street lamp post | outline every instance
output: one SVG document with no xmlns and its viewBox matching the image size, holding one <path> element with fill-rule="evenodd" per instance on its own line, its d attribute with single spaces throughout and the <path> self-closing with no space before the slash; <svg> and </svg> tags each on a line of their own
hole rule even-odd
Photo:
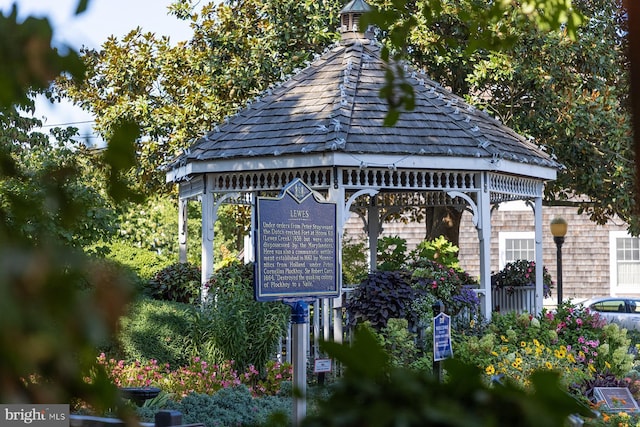
<svg viewBox="0 0 640 427">
<path fill-rule="evenodd" d="M 557 248 L 557 305 L 560 306 L 563 300 L 562 289 L 563 282 L 562 263 L 562 246 L 564 242 L 568 226 L 566 220 L 558 216 L 551 221 L 550 228 L 552 234 Z"/>
</svg>

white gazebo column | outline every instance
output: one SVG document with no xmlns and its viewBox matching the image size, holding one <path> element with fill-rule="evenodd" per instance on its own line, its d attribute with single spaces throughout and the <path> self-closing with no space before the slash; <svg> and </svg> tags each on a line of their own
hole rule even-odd
<svg viewBox="0 0 640 427">
<path fill-rule="evenodd" d="M 472 219 L 472 223 L 476 227 L 480 244 L 480 271 L 481 295 L 485 297 L 481 299 L 481 311 L 487 320 L 490 320 L 492 308 L 491 301 L 490 246 L 491 227 L 490 214 L 491 209 L 490 202 L 490 192 L 486 190 L 487 186 L 483 184 L 482 191 L 478 192 L 477 203 L 467 194 L 457 191 L 448 191 L 447 193 L 452 199 L 458 197 L 466 201 L 473 214 Z M 477 178 L 482 181 L 482 177 Z"/>
<path fill-rule="evenodd" d="M 329 337 L 329 332 L 328 328 L 331 322 L 330 314 L 333 312 L 333 338 L 335 342 L 342 343 L 343 332 L 342 299 L 342 240 L 344 235 L 345 215 L 345 190 L 343 185 L 341 185 L 341 176 L 335 176 L 336 185 L 329 188 L 328 195 L 329 201 L 336 204 L 336 226 L 337 230 L 336 253 L 338 269 L 336 280 L 338 281 L 337 287 L 340 291 L 339 296 L 331 301 L 327 298 L 323 303 L 323 307 L 322 311 L 324 320 L 323 324 L 325 340 Z M 329 308 L 333 304 L 333 310 Z"/>
<path fill-rule="evenodd" d="M 480 174 L 481 184 L 481 190 L 478 194 L 478 210 L 479 220 L 476 226 L 479 238 L 480 262 L 480 279 L 481 287 L 484 292 L 484 297 L 482 300 L 481 310 L 486 320 L 490 321 L 492 314 L 491 272 L 491 221 L 490 186 L 488 174 L 484 172 Z"/>
<path fill-rule="evenodd" d="M 535 267 L 536 281 L 535 286 L 536 290 L 535 297 L 535 315 L 541 314 L 544 302 L 544 292 L 543 285 L 544 281 L 543 270 L 543 257 L 542 234 L 543 219 L 542 210 L 542 183 L 538 183 L 538 195 L 535 199 L 534 215 L 535 219 Z"/>
<path fill-rule="evenodd" d="M 351 195 L 342 208 L 338 208 L 339 212 L 338 218 L 339 222 L 340 248 L 342 248 L 342 238 L 344 234 L 344 229 L 351 213 L 351 206 L 358 198 L 364 195 L 368 195 L 373 201 L 380 190 L 377 188 L 366 188 L 358 191 Z M 371 210 L 369 207 L 367 210 L 368 219 L 363 219 L 365 226 L 365 230 L 369 239 L 369 244 L 371 248 L 372 244 L 376 249 L 373 253 L 373 259 L 370 251 L 370 271 L 373 270 L 371 266 L 375 266 L 377 251 L 377 239 L 379 232 L 379 212 L 378 208 L 375 209 L 376 215 L 375 224 L 376 234 L 372 237 L 370 233 L 369 221 L 371 220 Z M 334 317 L 334 340 L 339 339 L 341 340 L 343 336 L 342 321 L 342 315 L 336 311 Z M 343 186 L 340 186 L 340 192 L 336 189 L 330 190 L 330 194 L 339 203 L 340 197 L 344 200 L 345 194 Z M 342 307 L 342 295 L 338 298 L 334 299 L 334 307 Z M 342 249 L 340 249 L 340 268 L 342 268 Z M 342 275 L 339 279 L 342 280 Z"/>
<path fill-rule="evenodd" d="M 380 209 L 377 205 L 375 196 L 371 196 L 370 203 L 367 209 L 367 233 L 369 240 L 369 271 L 372 272 L 377 269 L 377 242 L 381 232 L 380 213 Z"/>
<path fill-rule="evenodd" d="M 187 256 L 187 243 L 188 239 L 187 214 L 188 199 L 184 198 L 179 198 L 179 217 L 178 221 L 179 249 L 179 263 L 186 263 L 188 259 Z"/>
<path fill-rule="evenodd" d="M 214 270 L 214 253 L 213 249 L 214 231 L 214 195 L 211 189 L 212 185 L 209 181 L 209 177 L 205 177 L 205 183 L 204 190 L 201 196 L 202 216 L 201 214 L 202 222 L 201 263 L 201 302 L 204 303 L 207 301 L 208 291 L 204 284 L 212 277 Z"/>
</svg>

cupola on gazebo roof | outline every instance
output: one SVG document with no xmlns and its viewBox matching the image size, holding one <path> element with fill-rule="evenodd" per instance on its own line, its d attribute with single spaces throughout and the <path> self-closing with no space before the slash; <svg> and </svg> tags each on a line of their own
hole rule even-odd
<svg viewBox="0 0 640 427">
<path fill-rule="evenodd" d="M 481 282 L 485 295 L 485 315 L 490 307 L 490 264 L 489 260 L 491 204 L 509 200 L 527 200 L 534 203 L 536 222 L 536 266 L 542 270 L 541 200 L 545 181 L 554 179 L 561 165 L 530 141 L 439 85 L 422 72 L 403 64 L 407 84 L 412 85 L 415 95 L 415 109 L 402 112 L 395 126 L 383 126 L 389 105 L 380 95 L 388 65 L 380 58 L 381 47 L 378 42 L 357 32 L 356 19 L 370 7 L 361 0 L 352 0 L 342 11 L 342 39 L 284 82 L 268 90 L 201 138 L 167 167 L 167 181 L 178 183 L 181 203 L 181 245 L 186 237 L 185 201 L 198 197 L 203 203 L 203 282 L 213 273 L 213 223 L 221 203 L 252 203 L 256 195 L 277 193 L 293 179 L 298 178 L 339 206 L 339 226 L 343 226 L 351 211 L 366 209 L 373 259 L 379 228 L 370 207 L 383 208 L 393 193 L 393 204 L 403 200 L 412 206 L 448 205 L 471 211 L 481 244 Z M 542 284 L 540 280 L 537 307 L 542 309 Z"/>
</svg>

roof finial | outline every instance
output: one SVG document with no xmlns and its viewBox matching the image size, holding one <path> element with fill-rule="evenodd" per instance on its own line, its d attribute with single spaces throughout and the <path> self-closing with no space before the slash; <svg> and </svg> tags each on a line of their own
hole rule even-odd
<svg viewBox="0 0 640 427">
<path fill-rule="evenodd" d="M 363 0 L 352 0 L 340 11 L 341 17 L 341 31 L 343 39 L 358 38 L 362 38 L 363 36 L 359 29 L 359 23 L 361 15 L 372 10 L 371 6 Z M 373 38 L 371 31 L 367 30 L 366 37 L 369 38 Z"/>
</svg>

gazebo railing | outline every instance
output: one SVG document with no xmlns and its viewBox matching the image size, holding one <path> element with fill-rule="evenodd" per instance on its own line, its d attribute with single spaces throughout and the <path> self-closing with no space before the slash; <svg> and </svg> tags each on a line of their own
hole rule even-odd
<svg viewBox="0 0 640 427">
<path fill-rule="evenodd" d="M 529 286 L 522 286 L 497 288 L 497 287 L 492 288 L 492 309 L 495 311 L 504 313 L 513 311 L 519 313 L 527 312 L 528 313 L 535 313 L 535 285 Z"/>
</svg>

